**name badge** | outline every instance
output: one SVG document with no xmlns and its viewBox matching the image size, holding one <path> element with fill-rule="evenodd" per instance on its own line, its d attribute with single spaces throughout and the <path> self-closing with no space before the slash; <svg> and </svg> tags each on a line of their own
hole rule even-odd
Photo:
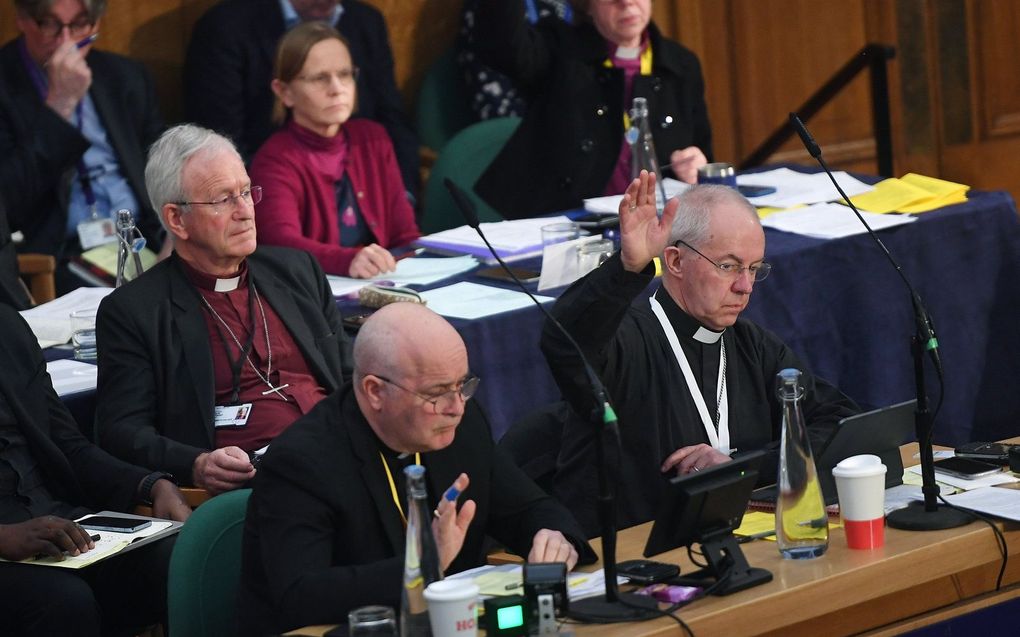
<svg viewBox="0 0 1020 637">
<path fill-rule="evenodd" d="M 216 406 L 214 412 L 214 428 L 229 427 L 245 427 L 250 416 L 252 408 L 252 403 Z"/>
<path fill-rule="evenodd" d="M 115 241 L 117 240 L 115 224 L 112 219 L 106 218 L 92 218 L 77 224 L 77 230 L 80 244 L 83 250 L 87 250 L 102 245 Z"/>
</svg>

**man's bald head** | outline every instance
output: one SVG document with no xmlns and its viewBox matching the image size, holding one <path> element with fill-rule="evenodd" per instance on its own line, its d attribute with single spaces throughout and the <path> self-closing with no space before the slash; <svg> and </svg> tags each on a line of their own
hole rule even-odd
<svg viewBox="0 0 1020 637">
<path fill-rule="evenodd" d="M 364 324 L 359 331 L 353 349 L 355 376 L 367 373 L 381 374 L 396 377 L 412 376 L 429 361 L 447 356 L 454 351 L 465 351 L 463 340 L 453 327 L 442 317 L 420 304 L 400 302 L 387 305 L 375 312 Z"/>
</svg>

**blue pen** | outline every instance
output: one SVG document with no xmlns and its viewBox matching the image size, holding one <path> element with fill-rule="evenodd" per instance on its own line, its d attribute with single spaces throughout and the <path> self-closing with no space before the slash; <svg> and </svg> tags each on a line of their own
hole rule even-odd
<svg viewBox="0 0 1020 637">
<path fill-rule="evenodd" d="M 451 502 L 455 501 L 461 493 L 455 486 L 451 486 L 444 494 L 444 499 Z"/>
<path fill-rule="evenodd" d="M 98 37 L 99 33 L 98 31 L 93 33 L 85 38 L 76 43 L 76 48 L 79 50 L 95 42 Z"/>
</svg>

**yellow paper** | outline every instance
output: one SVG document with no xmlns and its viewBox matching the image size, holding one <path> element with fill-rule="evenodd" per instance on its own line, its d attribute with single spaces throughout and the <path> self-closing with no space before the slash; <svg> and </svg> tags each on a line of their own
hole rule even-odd
<svg viewBox="0 0 1020 637">
<path fill-rule="evenodd" d="M 913 205 L 933 201 L 936 197 L 919 187 L 895 178 L 890 178 L 876 184 L 873 191 L 854 196 L 849 199 L 858 209 L 876 213 L 888 213 L 901 210 L 904 206 Z"/>
<path fill-rule="evenodd" d="M 913 173 L 908 173 L 901 178 L 901 181 L 908 183 L 921 189 L 934 196 L 942 198 L 963 194 L 967 192 L 970 187 L 966 185 Z"/>
<path fill-rule="evenodd" d="M 111 275 L 116 275 L 118 254 L 118 242 L 112 242 L 86 251 L 81 255 L 84 260 L 100 268 Z M 157 256 L 153 251 L 144 247 L 140 253 L 143 270 L 148 270 L 157 262 Z M 133 260 L 133 256 L 129 255 L 129 263 L 127 264 L 125 276 L 130 280 L 136 275 Z"/>
</svg>

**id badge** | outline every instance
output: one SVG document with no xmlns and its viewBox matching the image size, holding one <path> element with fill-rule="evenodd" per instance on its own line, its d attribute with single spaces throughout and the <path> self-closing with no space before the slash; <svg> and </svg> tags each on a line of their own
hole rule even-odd
<svg viewBox="0 0 1020 637">
<path fill-rule="evenodd" d="M 251 414 L 252 407 L 253 403 L 243 403 L 245 404 L 223 405 L 219 405 L 215 407 L 214 414 L 214 428 L 228 427 L 239 428 L 245 426 Z"/>
<path fill-rule="evenodd" d="M 112 219 L 106 218 L 92 218 L 78 223 L 77 230 L 80 244 L 83 250 L 86 250 L 115 241 L 117 240 L 115 224 Z"/>
</svg>

